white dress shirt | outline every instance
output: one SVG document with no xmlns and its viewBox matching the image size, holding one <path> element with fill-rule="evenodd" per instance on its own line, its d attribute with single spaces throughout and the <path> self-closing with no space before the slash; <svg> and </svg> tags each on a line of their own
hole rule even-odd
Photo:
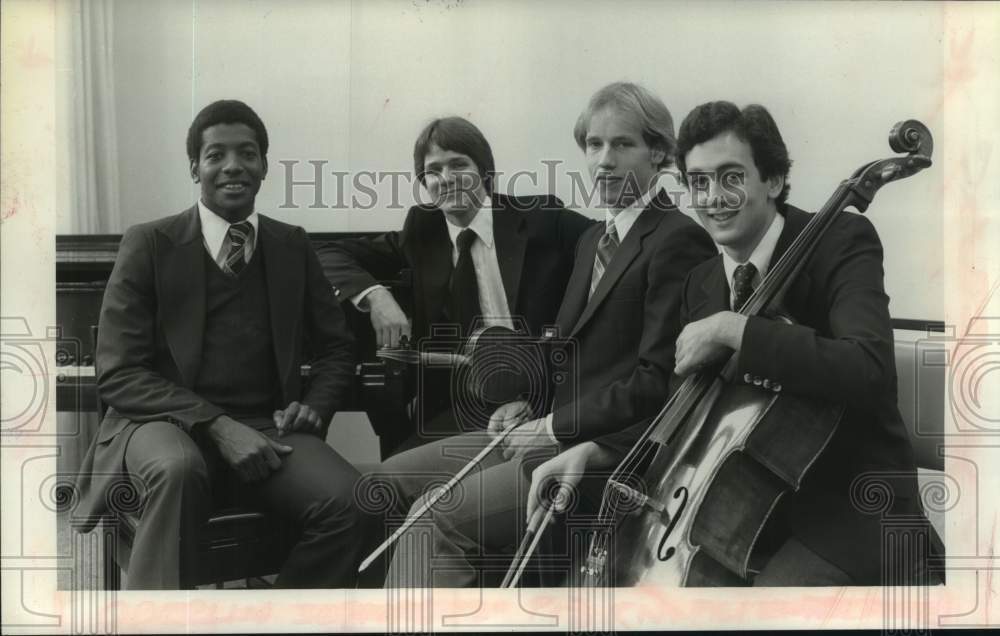
<svg viewBox="0 0 1000 636">
<path fill-rule="evenodd" d="M 465 229 L 471 229 L 477 237 L 471 246 L 470 253 L 476 276 L 480 305 L 485 326 L 502 326 L 513 329 L 513 325 L 499 266 L 493 232 L 493 210 L 488 196 L 484 203 L 467 228 L 452 224 L 450 220 L 446 223 L 453 248 L 452 253 L 452 264 L 457 265 L 459 250 L 457 244 L 457 236 Z"/>
<path fill-rule="evenodd" d="M 485 326 L 502 326 L 513 329 L 513 325 L 499 266 L 493 232 L 493 211 L 491 201 L 488 196 L 468 227 L 476 234 L 476 240 L 471 244 L 470 253 L 476 275 L 480 305 Z M 465 228 L 451 223 L 446 215 L 446 224 L 452 245 L 452 264 L 456 266 L 459 256 L 457 241 L 458 234 Z M 374 290 L 384 286 L 374 285 L 353 296 L 350 300 L 361 312 L 369 309 L 360 305 L 363 299 Z"/>
<path fill-rule="evenodd" d="M 769 270 L 774 251 L 784 226 L 785 221 L 782 214 L 776 213 L 769 227 L 747 260 L 755 266 L 756 272 L 752 281 L 752 285 L 755 290 Z M 733 259 L 724 248 L 722 252 L 723 263 L 727 281 L 730 291 L 730 307 L 735 301 L 735 292 L 733 288 L 733 275 L 736 267 L 746 263 L 740 263 Z"/>
<path fill-rule="evenodd" d="M 222 270 L 226 272 L 225 265 L 231 245 L 228 232 L 229 228 L 232 224 L 212 211 L 199 199 L 198 209 L 204 245 L 210 256 Z M 248 241 L 244 247 L 245 262 L 249 262 L 257 243 L 259 217 L 255 210 L 245 220 L 249 222 L 253 228 L 252 241 Z"/>
</svg>

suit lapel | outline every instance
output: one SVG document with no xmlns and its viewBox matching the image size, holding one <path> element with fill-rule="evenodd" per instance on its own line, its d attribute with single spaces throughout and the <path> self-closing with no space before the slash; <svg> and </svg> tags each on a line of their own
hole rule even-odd
<svg viewBox="0 0 1000 636">
<path fill-rule="evenodd" d="M 603 225 L 595 225 L 583 234 L 580 239 L 581 243 L 575 264 L 573 269 L 555 322 L 560 327 L 560 337 L 567 337 L 577 322 L 587 303 L 587 296 L 598 242 L 602 232 Z"/>
<path fill-rule="evenodd" d="M 718 312 L 730 309 L 730 288 L 726 276 L 721 255 L 715 257 L 712 266 L 701 283 L 702 296 L 688 309 L 690 321 L 698 320 Z"/>
<path fill-rule="evenodd" d="M 654 230 L 662 220 L 663 216 L 662 210 L 651 204 L 639 215 L 623 241 L 614 254 L 612 259 L 600 280 L 596 289 L 584 308 L 570 335 L 576 334 L 590 318 L 605 299 L 610 291 L 641 251 L 643 238 Z M 588 262 L 592 269 L 593 261 L 593 254 Z M 596 255 L 596 242 L 593 250 Z M 585 287 L 589 287 L 589 278 Z"/>
<path fill-rule="evenodd" d="M 813 216 L 792 206 L 786 205 L 784 211 L 785 224 L 775 248 L 771 263 L 772 268 L 778 261 L 785 254 L 795 239 L 802 231 Z M 798 308 L 805 306 L 811 283 L 807 265 L 800 273 L 789 289 L 786 296 L 777 309 L 777 313 L 787 313 L 794 315 Z"/>
<path fill-rule="evenodd" d="M 494 204 L 493 223 L 495 250 L 509 309 L 512 315 L 519 313 L 516 304 L 522 272 L 526 245 L 526 241 L 523 235 L 525 220 L 521 214 L 507 210 Z"/>
<path fill-rule="evenodd" d="M 439 210 L 420 211 L 418 230 L 419 244 L 414 252 L 419 255 L 420 263 L 414 270 L 414 274 L 420 278 L 420 288 L 414 291 L 423 295 L 428 330 L 440 318 L 448 298 L 448 286 L 453 267 L 452 260 L 452 245 L 443 212 Z"/>
<path fill-rule="evenodd" d="M 259 239 L 257 248 L 261 250 L 266 279 L 272 342 L 282 388 L 289 386 L 293 363 L 297 353 L 295 346 L 302 327 L 301 322 L 305 282 L 303 265 L 297 253 L 290 250 L 285 238 L 270 219 L 261 215 L 259 219 Z M 284 396 L 288 400 L 294 396 Z"/>
<path fill-rule="evenodd" d="M 158 254 L 157 272 L 160 292 L 159 311 L 162 326 L 168 346 L 180 372 L 183 385 L 189 388 L 194 386 L 200 366 L 205 315 L 205 253 L 197 205 L 181 214 L 176 221 L 162 231 L 170 241 L 170 246 Z"/>
</svg>

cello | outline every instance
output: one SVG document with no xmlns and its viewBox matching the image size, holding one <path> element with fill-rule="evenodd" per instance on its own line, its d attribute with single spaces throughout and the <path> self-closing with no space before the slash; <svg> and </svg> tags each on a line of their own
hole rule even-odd
<svg viewBox="0 0 1000 636">
<path fill-rule="evenodd" d="M 845 405 L 772 391 L 754 385 L 733 383 L 738 358 L 731 356 L 688 377 L 646 429 L 607 481 L 585 559 L 571 584 L 582 586 L 629 586 L 639 584 L 663 586 L 747 586 L 753 574 L 749 561 L 763 530 L 784 497 L 798 490 L 805 476 L 831 440 L 845 412 Z M 770 270 L 738 313 L 792 322 L 783 309 L 785 297 L 835 219 L 851 206 L 863 214 L 881 186 L 910 176 L 931 165 L 933 143 L 929 130 L 917 120 L 898 122 L 888 135 L 891 150 L 905 155 L 867 163 L 845 179 Z M 516 558 L 510 572 L 524 570 Z"/>
</svg>

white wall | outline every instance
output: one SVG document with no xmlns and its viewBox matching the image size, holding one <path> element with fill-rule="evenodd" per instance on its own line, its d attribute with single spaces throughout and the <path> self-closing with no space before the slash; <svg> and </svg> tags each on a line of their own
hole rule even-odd
<svg viewBox="0 0 1000 636">
<path fill-rule="evenodd" d="M 839 181 L 864 162 L 891 154 L 885 139 L 890 126 L 900 118 L 919 118 L 935 131 L 942 127 L 942 8 L 936 4 L 778 3 L 546 2 L 381 0 L 349 3 L 209 0 L 117 2 L 115 52 L 122 215 L 129 223 L 152 219 L 193 204 L 196 194 L 188 176 L 183 137 L 194 113 L 211 100 L 232 96 L 250 102 L 268 125 L 271 137 L 270 173 L 258 199 L 258 209 L 315 231 L 379 230 L 399 227 L 404 210 L 386 211 L 390 183 L 383 183 L 375 210 L 312 209 L 312 188 L 296 188 L 293 199 L 296 209 L 284 209 L 286 172 L 279 160 L 299 160 L 297 180 L 313 176 L 309 160 L 327 160 L 326 171 L 411 171 L 413 140 L 422 125 L 435 116 L 454 113 L 471 118 L 490 138 L 500 171 L 537 170 L 542 175 L 537 187 L 521 178 L 517 192 L 553 191 L 568 201 L 572 194 L 565 170 L 586 170 L 570 130 L 591 92 L 609 81 L 624 79 L 640 82 L 661 95 L 674 114 L 676 126 L 694 105 L 713 99 L 763 103 L 770 109 L 781 128 L 793 159 L 791 203 L 810 210 L 822 205 Z M 942 318 L 942 170 L 931 170 L 883 189 L 869 213 L 885 243 L 887 280 L 894 316 Z M 566 161 L 555 184 L 546 183 L 542 159 Z M 324 181 L 324 204 L 333 206 L 337 198 L 337 180 L 329 173 Z M 406 207 L 413 199 L 406 187 L 398 201 Z"/>
</svg>

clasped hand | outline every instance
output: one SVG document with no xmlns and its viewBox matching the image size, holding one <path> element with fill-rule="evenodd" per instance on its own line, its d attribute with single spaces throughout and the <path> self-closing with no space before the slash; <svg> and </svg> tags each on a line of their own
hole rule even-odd
<svg viewBox="0 0 1000 636">
<path fill-rule="evenodd" d="M 533 412 L 529 404 L 525 401 L 516 401 L 505 404 L 497 409 L 491 417 L 488 427 L 488 433 L 494 438 L 512 428 L 517 428 L 508 434 L 503 443 L 503 457 L 508 460 L 523 457 L 526 452 L 532 449 L 555 445 L 554 441 L 550 439 L 545 424 L 545 418 L 532 419 Z"/>
<path fill-rule="evenodd" d="M 208 434 L 215 444 L 222 458 L 237 474 L 241 480 L 248 483 L 263 480 L 281 466 L 281 456 L 291 453 L 293 448 L 275 441 L 256 430 L 223 414 L 208 425 L 207 430 Z"/>
<path fill-rule="evenodd" d="M 207 431 L 226 463 L 235 470 L 241 480 L 245 482 L 256 482 L 266 478 L 281 467 L 281 457 L 292 452 L 293 448 L 272 439 L 258 431 L 228 416 L 222 415 L 208 425 Z M 315 433 L 322 431 L 322 419 L 317 412 L 308 405 L 293 401 L 284 409 L 275 410 L 273 417 L 279 436 L 292 432 Z"/>
</svg>

